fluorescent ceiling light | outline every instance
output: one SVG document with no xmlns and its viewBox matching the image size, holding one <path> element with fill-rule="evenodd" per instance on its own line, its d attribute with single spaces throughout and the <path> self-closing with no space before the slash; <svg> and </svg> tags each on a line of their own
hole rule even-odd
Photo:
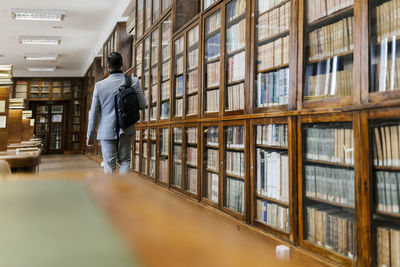
<svg viewBox="0 0 400 267">
<path fill-rule="evenodd" d="M 58 55 L 59 54 L 25 54 L 24 57 L 26 60 L 33 61 L 55 61 L 57 59 Z"/>
<path fill-rule="evenodd" d="M 34 72 L 51 72 L 55 71 L 56 67 L 31 67 L 27 69 L 29 70 L 27 71 Z"/>
<path fill-rule="evenodd" d="M 13 19 L 18 20 L 28 20 L 49 21 L 62 21 L 67 13 L 63 10 L 59 10 L 37 9 L 11 9 L 11 15 Z"/>
<path fill-rule="evenodd" d="M 19 43 L 24 44 L 29 44 L 48 45 L 56 45 L 60 44 L 61 40 L 61 37 L 45 36 L 19 36 Z"/>
</svg>

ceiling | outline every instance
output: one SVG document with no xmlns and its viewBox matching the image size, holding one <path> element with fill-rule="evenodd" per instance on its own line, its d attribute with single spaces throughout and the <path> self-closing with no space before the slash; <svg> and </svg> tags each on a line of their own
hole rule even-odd
<svg viewBox="0 0 400 267">
<path fill-rule="evenodd" d="M 101 53 L 102 45 L 109 35 L 118 21 L 124 20 L 123 15 L 129 13 L 127 9 L 131 8 L 130 0 L 0 0 L 0 56 L 0 64 L 12 64 L 14 69 L 14 77 L 78 77 L 83 76 L 89 67 L 95 56 Z M 54 9 L 65 10 L 67 13 L 64 21 L 60 22 L 36 21 L 22 21 L 12 20 L 11 15 L 11 8 L 44 9 Z M 23 45 L 18 43 L 18 35 L 39 36 L 61 36 L 61 45 Z M 59 54 L 58 60 L 54 62 L 26 61 L 23 56 L 30 53 Z M 56 71 L 52 72 L 28 72 L 27 67 L 48 67 L 51 66 L 56 66 Z"/>
</svg>

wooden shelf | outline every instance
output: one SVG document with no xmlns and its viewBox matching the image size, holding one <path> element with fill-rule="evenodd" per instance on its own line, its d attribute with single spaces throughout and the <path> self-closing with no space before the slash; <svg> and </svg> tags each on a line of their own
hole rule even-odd
<svg viewBox="0 0 400 267">
<path fill-rule="evenodd" d="M 275 34 L 271 36 L 266 37 L 257 41 L 257 45 L 260 46 L 264 44 L 264 43 L 268 43 L 277 40 L 277 39 L 285 37 L 289 35 L 289 30 L 288 30 Z"/>
<path fill-rule="evenodd" d="M 197 165 L 190 163 L 186 162 L 186 165 L 187 167 L 196 168 L 197 170 L 198 166 Z"/>
<path fill-rule="evenodd" d="M 354 168 L 354 165 L 342 163 L 332 162 L 318 160 L 314 160 L 306 159 L 305 162 L 306 165 L 307 163 L 312 164 L 325 165 L 329 166 L 345 168 Z"/>
<path fill-rule="evenodd" d="M 245 51 L 246 49 L 245 45 L 244 47 L 237 49 L 231 52 L 228 52 L 226 56 L 228 57 L 226 58 L 231 57 L 235 55 Z"/>
<path fill-rule="evenodd" d="M 239 175 L 233 174 L 231 174 L 225 171 L 225 176 L 227 177 L 239 179 L 244 181 L 245 179 L 245 177 Z"/>
<path fill-rule="evenodd" d="M 243 13 L 237 15 L 230 20 L 226 22 L 226 26 L 227 28 L 233 25 L 246 18 L 246 11 L 241 12 Z"/>
<path fill-rule="evenodd" d="M 323 57 L 318 59 L 310 60 L 306 63 L 309 64 L 314 64 L 319 62 L 329 60 L 327 59 L 332 59 L 334 57 L 344 57 L 350 55 L 354 54 L 353 53 L 353 50 L 349 50 L 351 51 L 347 51 L 339 54 Z"/>
<path fill-rule="evenodd" d="M 186 97 L 194 95 L 197 95 L 198 93 L 198 91 L 191 91 L 193 92 L 188 92 L 186 93 Z"/>
<path fill-rule="evenodd" d="M 287 207 L 289 206 L 289 203 L 284 201 L 279 200 L 265 196 L 258 194 L 256 194 L 256 197 L 259 198 L 263 199 L 267 201 L 273 202 L 282 206 Z"/>
<path fill-rule="evenodd" d="M 245 81 L 245 79 L 241 79 L 236 81 L 231 82 L 227 82 L 227 85 L 230 86 L 242 83 L 246 82 Z"/>
<path fill-rule="evenodd" d="M 400 166 L 374 166 L 374 168 L 373 166 L 374 170 L 389 171 L 396 172 L 400 172 Z"/>
<path fill-rule="evenodd" d="M 256 147 L 261 148 L 269 149 L 280 150 L 288 150 L 288 147 L 278 146 L 264 145 L 260 144 L 256 144 Z"/>
<path fill-rule="evenodd" d="M 351 6 L 340 10 L 339 10 L 335 12 L 324 17 L 318 19 L 308 24 L 309 27 L 313 27 L 318 25 L 328 23 L 332 20 L 337 18 L 341 19 L 345 16 L 350 15 L 353 11 L 353 6 Z"/>
<path fill-rule="evenodd" d="M 219 174 L 219 171 L 218 170 L 210 169 L 206 168 L 205 171 L 207 172 L 211 172 L 217 174 Z"/>
<path fill-rule="evenodd" d="M 260 70 L 256 71 L 259 73 L 262 73 L 269 72 L 273 70 L 284 68 L 290 67 L 289 66 L 289 64 L 283 64 L 281 65 L 275 66 L 273 67 Z"/>
<path fill-rule="evenodd" d="M 225 150 L 226 149 L 227 150 L 238 151 L 243 152 L 244 151 L 244 147 L 242 148 L 237 148 L 226 146 Z"/>
<path fill-rule="evenodd" d="M 290 2 L 290 0 L 287 0 L 283 1 L 276 5 L 258 14 L 258 17 L 262 16 L 267 13 L 284 5 L 285 5 L 285 4 Z"/>
<path fill-rule="evenodd" d="M 381 211 L 376 210 L 375 213 L 375 214 L 380 215 L 386 216 L 394 218 L 400 219 L 400 213 L 396 213 Z"/>
<path fill-rule="evenodd" d="M 205 146 L 208 148 L 219 149 L 219 147 L 215 145 L 210 145 L 206 144 Z"/>
<path fill-rule="evenodd" d="M 343 208 L 354 210 L 355 208 L 356 207 L 347 204 L 343 204 L 331 201 L 321 199 L 314 197 L 304 196 L 306 199 L 311 200 L 315 202 L 323 203 L 329 205 L 338 207 Z"/>
</svg>

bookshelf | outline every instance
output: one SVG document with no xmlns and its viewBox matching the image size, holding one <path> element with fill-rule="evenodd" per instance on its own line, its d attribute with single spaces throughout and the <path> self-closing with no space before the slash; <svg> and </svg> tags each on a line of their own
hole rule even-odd
<svg viewBox="0 0 400 267">
<path fill-rule="evenodd" d="M 353 103 L 353 91 L 354 52 L 355 48 L 354 41 L 354 9 L 352 0 L 344 1 L 339 5 L 330 0 L 323 1 L 321 10 L 317 9 L 316 0 L 304 0 L 304 14 L 304 43 L 304 67 L 303 72 L 304 78 L 302 92 L 302 106 L 305 108 L 313 108 L 324 102 L 325 106 L 340 106 L 349 105 Z"/>
<path fill-rule="evenodd" d="M 209 117 L 219 115 L 221 98 L 220 91 L 220 84 L 222 84 L 223 70 L 221 62 L 223 61 L 223 50 L 224 46 L 222 42 L 223 41 L 221 37 L 223 33 L 222 25 L 222 14 L 220 5 L 210 11 L 210 15 L 204 18 L 203 26 L 204 37 L 203 82 L 203 96 L 202 113 L 204 117 Z"/>
<path fill-rule="evenodd" d="M 0 151 L 7 151 L 8 133 L 8 119 L 9 113 L 10 87 L 12 86 L 1 86 L 0 89 Z"/>
<path fill-rule="evenodd" d="M 247 29 L 246 20 L 248 12 L 246 12 L 246 0 L 233 0 L 228 2 L 225 8 L 225 41 L 224 63 L 225 74 L 223 78 L 225 86 L 223 96 L 223 110 L 226 115 L 233 114 L 243 114 L 245 109 L 245 91 L 248 91 L 246 87 L 246 74 L 248 69 L 246 62 L 246 54 L 248 50 L 246 46 Z"/>
<path fill-rule="evenodd" d="M 253 112 L 265 112 L 271 110 L 287 110 L 289 102 L 290 91 L 289 80 L 290 80 L 289 61 L 291 9 L 291 1 L 284 0 L 282 1 L 265 1 L 259 0 L 255 1 L 256 16 L 254 20 L 255 29 L 254 33 L 255 43 L 254 51 L 256 60 L 255 69 L 256 69 L 254 81 Z M 293 60 L 291 64 L 295 65 L 296 61 Z"/>
<path fill-rule="evenodd" d="M 347 265 L 353 264 L 357 256 L 357 246 L 356 209 L 356 172 L 354 166 L 354 161 L 358 156 L 355 148 L 354 137 L 359 135 L 353 131 L 352 114 L 345 113 L 340 116 L 304 116 L 298 122 L 298 138 L 301 142 L 298 147 L 298 164 L 299 184 L 300 188 L 298 194 L 299 206 L 299 242 L 301 246 Z"/>
<path fill-rule="evenodd" d="M 271 232 L 283 238 L 293 241 L 295 238 L 293 231 L 295 225 L 292 218 L 296 217 L 293 211 L 296 207 L 292 189 L 294 173 L 292 167 L 296 165 L 293 161 L 295 152 L 294 149 L 293 139 L 288 137 L 295 135 L 294 126 L 295 122 L 293 118 L 287 117 L 274 117 L 266 119 L 255 119 L 251 121 L 250 128 L 251 144 L 250 163 L 250 167 L 252 203 L 251 220 L 254 225 L 268 232 Z"/>
<path fill-rule="evenodd" d="M 200 100 L 199 95 L 199 81 L 200 83 L 199 75 L 200 71 L 199 67 L 200 57 L 199 59 L 200 48 L 199 43 L 200 35 L 200 29 L 198 20 L 196 17 L 191 26 L 179 33 L 177 37 L 174 38 L 174 70 L 173 95 L 174 99 L 173 104 L 174 114 L 172 119 L 174 120 L 178 119 L 197 118 L 199 115 Z"/>
<path fill-rule="evenodd" d="M 183 127 L 179 126 L 175 126 L 177 127 L 172 127 L 172 145 L 171 149 L 172 149 L 171 155 L 172 159 L 171 176 L 171 187 L 178 190 L 182 190 L 183 182 L 183 149 L 182 151 L 183 145 L 183 135 L 184 131 Z"/>
<path fill-rule="evenodd" d="M 136 130 L 133 142 L 133 170 L 138 173 L 139 173 L 140 167 L 141 166 L 140 163 L 141 158 L 140 155 L 141 147 L 140 149 L 141 143 L 141 131 L 140 129 L 136 129 Z"/>
<path fill-rule="evenodd" d="M 171 55 L 172 51 L 171 47 L 172 33 L 172 19 L 170 15 L 162 22 L 161 27 L 161 75 L 160 73 L 161 78 L 160 99 L 160 111 L 159 120 L 168 120 L 170 116 L 170 99 L 171 77 L 170 78 L 171 70 Z"/>
<path fill-rule="evenodd" d="M 217 123 L 202 123 L 202 129 L 201 127 L 202 137 L 202 172 L 201 183 L 202 189 L 201 200 L 206 203 L 215 207 L 220 208 L 221 206 L 221 184 L 220 180 L 221 174 L 220 162 L 220 158 L 222 158 L 222 150 L 219 150 L 219 140 L 221 140 L 220 133 L 222 133 L 221 126 Z"/>
<path fill-rule="evenodd" d="M 223 178 L 222 194 L 223 198 L 222 209 L 228 213 L 241 219 L 245 219 L 247 211 L 246 206 L 248 200 L 248 196 L 246 193 L 249 179 L 246 169 L 248 162 L 247 158 L 248 152 L 247 138 L 248 124 L 246 121 L 230 121 L 223 123 L 223 157 L 221 163 Z"/>
<path fill-rule="evenodd" d="M 170 141 L 170 130 L 168 126 L 166 127 L 159 126 L 159 130 L 158 153 L 157 152 L 158 160 L 158 169 L 157 182 L 165 186 L 168 186 L 169 182 L 169 173 L 170 167 L 169 163 L 170 155 L 170 151 L 169 147 Z"/>
<path fill-rule="evenodd" d="M 149 130 L 149 142 L 148 146 L 149 154 L 148 152 L 149 158 L 149 165 L 148 169 L 149 177 L 154 180 L 155 180 L 156 176 L 156 157 L 158 153 L 157 152 L 157 129 L 152 127 L 150 127 Z"/>
</svg>

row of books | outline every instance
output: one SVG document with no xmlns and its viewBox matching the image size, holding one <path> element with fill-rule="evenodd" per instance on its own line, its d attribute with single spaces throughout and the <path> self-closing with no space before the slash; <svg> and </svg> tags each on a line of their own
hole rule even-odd
<svg viewBox="0 0 400 267">
<path fill-rule="evenodd" d="M 258 47 L 257 54 L 257 67 L 259 71 L 261 71 L 275 67 L 288 64 L 289 62 L 289 36 L 285 36 L 287 37 L 280 38 L 274 41 Z"/>
<path fill-rule="evenodd" d="M 245 53 L 243 50 L 243 52 L 236 54 L 233 56 L 228 58 L 227 71 L 227 82 L 230 83 L 238 81 L 244 79 L 246 71 L 245 70 L 246 62 Z"/>
<path fill-rule="evenodd" d="M 170 92 L 169 90 L 170 88 L 169 81 L 162 83 L 161 88 L 161 100 L 163 101 L 168 100 L 170 96 Z"/>
<path fill-rule="evenodd" d="M 257 28 L 258 32 L 258 41 L 265 40 L 263 39 L 271 37 L 277 35 L 286 31 L 289 31 L 290 21 L 290 1 L 285 4 L 280 6 L 279 8 L 275 8 L 265 13 L 258 17 L 258 23 Z"/>
<path fill-rule="evenodd" d="M 141 170 L 142 173 L 148 174 L 147 158 L 144 158 L 143 156 L 141 163 L 142 163 Z"/>
<path fill-rule="evenodd" d="M 275 199 L 286 202 L 290 201 L 289 200 L 289 158 L 287 154 L 275 152 L 271 152 L 263 149 L 256 149 L 256 164 L 257 168 L 256 179 L 256 184 L 257 194 Z"/>
<path fill-rule="evenodd" d="M 385 266 L 390 267 L 400 266 L 400 230 L 391 228 L 383 227 L 377 227 L 377 266 L 381 267 Z"/>
<path fill-rule="evenodd" d="M 218 34 L 214 35 L 206 40 L 205 49 L 205 56 L 208 62 L 209 61 L 218 58 L 220 55 L 221 39 L 221 35 L 219 32 Z"/>
<path fill-rule="evenodd" d="M 196 26 L 189 31 L 187 36 L 188 40 L 188 46 L 191 47 L 196 44 L 198 43 L 199 37 L 199 26 Z"/>
<path fill-rule="evenodd" d="M 311 206 L 307 207 L 306 213 L 307 217 L 307 230 L 308 236 L 307 240 L 313 243 L 333 251 L 350 258 L 354 258 L 356 254 L 356 236 L 354 214 L 335 208 L 320 204 L 322 205 Z"/>
<path fill-rule="evenodd" d="M 175 104 L 175 117 L 182 117 L 183 115 L 183 100 L 182 98 L 180 99 L 176 99 Z"/>
<path fill-rule="evenodd" d="M 205 112 L 218 112 L 219 110 L 219 89 L 215 90 L 208 91 L 207 90 L 206 95 Z"/>
<path fill-rule="evenodd" d="M 226 14 L 228 22 L 229 21 L 231 21 L 239 16 L 245 12 L 246 8 L 246 0 L 233 0 L 228 6 L 228 10 Z"/>
<path fill-rule="evenodd" d="M 218 146 L 218 127 L 210 127 L 206 129 L 207 137 L 207 144 L 209 145 Z"/>
<path fill-rule="evenodd" d="M 228 126 L 230 127 L 226 127 L 225 132 L 226 130 L 226 144 L 227 148 L 244 148 L 245 129 L 244 126 Z"/>
<path fill-rule="evenodd" d="M 174 164 L 173 166 L 172 181 L 172 185 L 173 185 L 180 188 L 182 187 L 182 165 L 178 164 Z"/>
<path fill-rule="evenodd" d="M 147 159 L 147 154 L 148 148 L 147 150 L 148 144 L 147 142 L 143 142 L 142 146 L 142 150 L 143 154 L 142 152 L 142 157 Z"/>
<path fill-rule="evenodd" d="M 244 177 L 245 170 L 244 165 L 244 153 L 242 152 L 235 152 L 227 151 L 226 154 L 226 173 L 232 175 L 243 177 Z"/>
<path fill-rule="evenodd" d="M 336 1 L 326 0 L 308 0 L 307 3 L 307 19 L 308 23 L 310 23 L 324 17 L 334 13 L 338 11 L 354 5 L 354 0 L 340 0 Z"/>
<path fill-rule="evenodd" d="M 218 12 L 211 16 L 207 18 L 206 23 L 206 34 L 208 34 L 220 28 L 221 26 L 221 13 L 219 10 Z"/>
<path fill-rule="evenodd" d="M 337 128 L 306 128 L 306 151 L 305 158 L 311 160 L 318 160 L 322 161 L 346 164 L 354 164 L 354 148 L 353 129 Z"/>
<path fill-rule="evenodd" d="M 353 70 L 343 70 L 341 71 L 329 72 L 326 74 L 322 74 L 314 76 L 308 76 L 308 86 L 304 98 L 306 100 L 312 100 L 330 98 L 334 98 L 348 96 L 352 96 L 353 86 Z"/>
<path fill-rule="evenodd" d="M 265 145 L 272 146 L 287 147 L 288 145 L 288 125 L 286 124 L 269 124 L 267 125 L 259 125 L 255 126 L 256 136 L 256 145 Z"/>
<path fill-rule="evenodd" d="M 160 149 L 160 154 L 164 155 L 168 155 L 169 138 L 169 134 L 168 129 L 160 129 L 160 139 L 159 143 Z"/>
<path fill-rule="evenodd" d="M 157 105 L 158 99 L 158 90 L 157 85 L 153 85 L 152 87 L 151 94 L 151 100 L 149 101 L 151 104 L 151 106 Z"/>
<path fill-rule="evenodd" d="M 193 166 L 197 166 L 198 157 L 197 156 L 197 147 L 187 147 L 186 156 L 186 163 Z"/>
<path fill-rule="evenodd" d="M 197 194 L 197 169 L 189 167 L 187 170 L 185 179 L 186 181 L 186 185 L 185 183 L 186 190 L 193 194 Z"/>
<path fill-rule="evenodd" d="M 354 17 L 349 17 L 341 20 L 337 22 L 317 29 L 309 33 L 309 60 L 319 60 L 324 58 L 329 57 L 348 52 L 353 50 L 354 46 L 353 41 L 353 27 Z"/>
<path fill-rule="evenodd" d="M 229 111 L 238 110 L 242 110 L 244 109 L 245 101 L 245 97 L 244 93 L 245 89 L 245 84 L 243 83 L 239 83 L 241 84 L 237 84 L 227 87 L 227 97 L 226 110 Z"/>
<path fill-rule="evenodd" d="M 263 13 L 270 9 L 274 8 L 275 7 L 288 0 L 273 0 L 269 1 L 259 0 L 257 2 L 258 13 Z"/>
<path fill-rule="evenodd" d="M 235 211 L 239 213 L 244 213 L 244 197 L 245 193 L 244 186 L 244 182 L 236 179 L 226 178 L 226 184 L 225 201 L 225 205 L 226 207 Z"/>
<path fill-rule="evenodd" d="M 166 103 L 162 103 L 161 107 L 161 111 L 160 118 L 163 119 L 164 119 L 168 118 L 169 114 L 169 104 L 167 101 Z"/>
<path fill-rule="evenodd" d="M 140 151 L 140 143 L 139 142 L 135 142 L 135 154 L 138 155 L 139 155 Z"/>
<path fill-rule="evenodd" d="M 213 170 L 218 171 L 219 167 L 219 151 L 215 149 L 209 149 L 211 148 L 207 149 L 207 168 Z"/>
<path fill-rule="evenodd" d="M 193 93 L 198 91 L 199 83 L 199 79 L 198 74 L 199 74 L 198 70 L 194 70 L 194 71 L 189 72 L 187 78 L 187 92 L 188 94 Z"/>
<path fill-rule="evenodd" d="M 380 61 L 376 65 L 376 71 L 371 71 L 371 75 L 376 74 L 376 82 L 372 85 L 376 90 L 380 92 L 387 91 L 392 91 L 400 89 L 400 58 L 393 58 L 396 52 L 392 50 L 392 52 L 388 54 L 387 41 L 382 41 L 381 46 L 380 57 Z M 391 60 L 390 58 L 395 59 Z"/>
<path fill-rule="evenodd" d="M 157 134 L 155 129 L 150 129 L 150 139 L 154 141 L 156 140 L 157 136 Z"/>
<path fill-rule="evenodd" d="M 226 33 L 226 48 L 228 53 L 231 53 L 238 50 L 242 49 L 245 47 L 246 39 L 246 21 L 247 20 L 243 19 L 237 23 L 227 28 Z"/>
<path fill-rule="evenodd" d="M 149 176 L 153 178 L 155 178 L 156 172 L 155 174 L 156 168 L 156 163 L 155 159 L 150 159 L 149 164 L 150 164 L 149 169 Z"/>
<path fill-rule="evenodd" d="M 173 136 L 174 142 L 181 143 L 182 141 L 182 128 L 173 128 Z"/>
<path fill-rule="evenodd" d="M 80 130 L 80 125 L 72 125 L 72 128 L 73 132 L 79 132 Z"/>
<path fill-rule="evenodd" d="M 170 68 L 169 61 L 168 61 L 162 64 L 162 70 L 161 75 L 162 81 L 165 81 L 169 79 L 170 75 Z"/>
<path fill-rule="evenodd" d="M 175 41 L 175 54 L 177 55 L 183 52 L 184 48 L 184 41 L 183 37 L 181 37 Z"/>
<path fill-rule="evenodd" d="M 398 189 L 400 186 L 400 173 L 396 172 L 391 172 L 377 171 L 375 172 L 376 182 L 376 188 L 377 196 L 376 200 L 377 204 L 377 210 L 380 211 L 394 213 L 400 213 L 400 194 Z"/>
<path fill-rule="evenodd" d="M 206 175 L 206 181 L 204 187 L 205 192 L 204 193 L 204 197 L 216 203 L 218 202 L 219 182 L 218 174 L 213 173 L 211 172 L 207 172 Z"/>
<path fill-rule="evenodd" d="M 285 207 L 280 206 L 274 203 L 263 200 L 257 199 L 256 204 L 256 217 L 255 219 L 259 222 L 264 223 L 268 225 L 281 230 L 284 232 L 289 233 L 290 228 L 289 225 L 289 209 Z"/>
<path fill-rule="evenodd" d="M 183 60 L 183 56 L 180 56 L 180 57 L 176 59 L 176 67 L 175 74 L 178 75 L 183 74 L 184 65 Z"/>
<path fill-rule="evenodd" d="M 257 78 L 256 85 L 257 83 L 256 99 L 256 103 L 257 107 L 265 107 L 278 104 L 287 104 L 289 96 L 289 68 L 285 68 L 274 72 L 264 73 L 258 73 Z"/>
<path fill-rule="evenodd" d="M 135 155 L 134 158 L 134 170 L 137 172 L 139 172 L 139 167 L 140 157 L 139 155 Z"/>
<path fill-rule="evenodd" d="M 190 70 L 195 68 L 198 67 L 199 62 L 198 59 L 199 50 L 196 48 L 195 50 L 191 51 L 188 53 L 188 57 L 187 61 L 188 67 L 186 67 Z"/>
<path fill-rule="evenodd" d="M 213 63 L 207 64 L 207 74 L 206 72 L 207 78 L 207 88 L 213 87 L 215 86 L 219 86 L 220 82 L 220 62 L 218 61 Z"/>
<path fill-rule="evenodd" d="M 158 67 L 153 67 L 151 70 L 151 77 L 152 85 L 157 85 L 158 81 Z M 157 86 L 153 86 L 153 88 L 157 88 Z"/>
<path fill-rule="evenodd" d="M 341 168 L 326 167 L 310 165 L 305 165 L 305 174 L 306 196 L 309 197 L 316 198 L 327 201 L 354 207 L 355 205 L 355 189 L 354 172 L 355 171 Z"/>
<path fill-rule="evenodd" d="M 168 183 L 168 159 L 161 159 L 160 157 L 159 164 L 159 173 L 158 180 L 164 183 Z"/>
<path fill-rule="evenodd" d="M 186 129 L 187 139 L 187 143 L 192 144 L 196 144 L 197 146 L 198 129 L 195 127 L 190 127 L 192 128 L 188 128 Z"/>
<path fill-rule="evenodd" d="M 377 127 L 373 127 L 373 157 L 375 166 L 400 166 L 400 125 L 396 124 L 397 125 L 392 125 Z"/>
<path fill-rule="evenodd" d="M 179 163 L 182 164 L 182 146 L 180 145 L 175 145 L 173 148 L 173 158 L 175 163 Z"/>
<path fill-rule="evenodd" d="M 190 96 L 187 99 L 187 115 L 193 115 L 198 114 L 198 94 Z"/>
<path fill-rule="evenodd" d="M 398 13 L 398 9 L 400 5 L 399 0 L 390 0 L 392 1 L 387 1 L 380 5 L 376 6 L 376 29 L 377 41 L 380 42 L 385 39 L 395 37 L 400 35 L 400 29 L 399 25 L 400 21 L 400 17 Z"/>
</svg>

